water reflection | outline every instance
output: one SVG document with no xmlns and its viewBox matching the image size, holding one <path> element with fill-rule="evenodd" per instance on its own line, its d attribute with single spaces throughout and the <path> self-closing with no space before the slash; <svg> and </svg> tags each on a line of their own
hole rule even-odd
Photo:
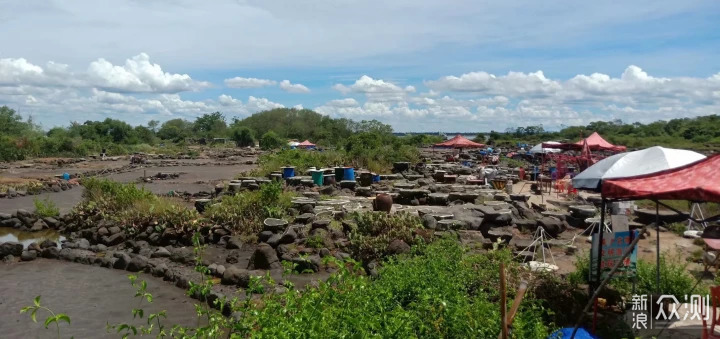
<svg viewBox="0 0 720 339">
<path fill-rule="evenodd" d="M 45 240 L 49 240 L 53 241 L 60 246 L 61 241 L 65 240 L 65 237 L 54 230 L 49 229 L 36 232 L 31 232 L 21 231 L 13 228 L 5 227 L 0 227 L 0 243 L 9 242 L 21 242 L 25 248 L 34 242 L 40 243 Z"/>
</svg>

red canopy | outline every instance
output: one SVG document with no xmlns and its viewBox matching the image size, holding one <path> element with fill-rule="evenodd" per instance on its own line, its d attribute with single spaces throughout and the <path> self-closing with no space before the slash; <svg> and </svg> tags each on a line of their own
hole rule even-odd
<svg viewBox="0 0 720 339">
<path fill-rule="evenodd" d="M 480 148 L 486 146 L 483 144 L 477 143 L 470 140 L 458 134 L 453 138 L 441 143 L 435 144 L 434 147 L 442 147 L 463 148 Z"/>
<path fill-rule="evenodd" d="M 685 166 L 647 175 L 629 178 L 604 180 L 602 186 L 602 197 L 610 199 L 636 200 L 641 199 L 676 200 L 682 200 L 712 202 L 720 202 L 720 154 L 718 154 Z"/>
<path fill-rule="evenodd" d="M 314 146 L 316 145 L 310 142 L 306 138 L 306 140 L 298 144 L 299 148 L 301 146 Z"/>
<path fill-rule="evenodd" d="M 624 146 L 617 146 L 609 143 L 596 132 L 593 132 L 590 136 L 586 138 L 575 143 L 557 144 L 545 144 L 544 142 L 542 147 L 547 148 L 556 148 L 568 150 L 582 150 L 584 145 L 586 142 L 590 150 L 595 151 L 606 151 L 621 152 L 626 151 L 627 148 Z"/>
</svg>

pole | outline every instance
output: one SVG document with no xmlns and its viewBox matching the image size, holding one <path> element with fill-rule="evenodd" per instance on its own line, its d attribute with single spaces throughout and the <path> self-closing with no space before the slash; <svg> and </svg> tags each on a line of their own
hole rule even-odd
<svg viewBox="0 0 720 339">
<path fill-rule="evenodd" d="M 660 241 L 659 208 L 659 204 L 656 200 L 656 217 L 655 221 L 656 225 L 656 279 L 657 293 L 659 294 L 661 293 L 660 288 Z"/>
<path fill-rule="evenodd" d="M 623 263 L 624 259 L 628 257 L 637 244 L 641 237 L 639 235 L 634 238 L 631 244 L 626 248 L 622 257 L 615 264 L 603 281 L 599 285 L 592 295 L 588 303 L 586 304 L 577 321 L 570 339 L 574 338 L 579 327 L 583 319 L 590 308 L 594 303 L 595 299 L 597 298 L 603 287 L 607 284 L 614 273 Z M 645 225 L 638 234 L 643 234 L 647 228 Z"/>
<path fill-rule="evenodd" d="M 597 264 L 596 269 L 596 277 L 593 284 L 591 286 L 595 285 L 600 281 L 601 273 L 602 248 L 603 237 L 604 231 L 605 213 L 606 205 L 606 200 L 603 198 L 601 202 L 601 209 L 600 224 L 597 229 L 598 235 L 598 246 L 596 254 L 596 260 Z"/>
<path fill-rule="evenodd" d="M 519 287 L 510 310 L 507 314 L 507 318 L 506 327 L 510 327 L 513 321 L 519 307 L 523 299 L 527 289 L 528 283 L 524 280 L 522 280 Z M 502 339 L 502 332 L 498 337 L 498 339 Z"/>
<path fill-rule="evenodd" d="M 500 296 L 501 318 L 501 339 L 507 339 L 508 337 L 507 319 L 506 290 L 505 264 L 502 261 L 500 264 Z"/>
</svg>

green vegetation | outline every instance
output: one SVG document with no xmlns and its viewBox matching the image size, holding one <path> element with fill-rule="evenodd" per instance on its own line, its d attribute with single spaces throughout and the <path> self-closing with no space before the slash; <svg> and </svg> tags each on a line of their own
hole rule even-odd
<svg viewBox="0 0 720 339">
<path fill-rule="evenodd" d="M 687 262 L 677 257 L 669 257 L 665 254 L 661 254 L 660 261 L 660 290 L 657 289 L 656 276 L 656 263 L 639 259 L 637 265 L 636 290 L 635 294 L 641 295 L 660 294 L 675 295 L 680 301 L 685 295 L 698 294 L 707 294 L 707 285 L 700 284 L 694 291 L 692 289 L 695 284 L 696 280 L 687 270 Z M 587 283 L 587 279 L 589 267 L 589 257 L 586 253 L 580 255 L 577 260 L 576 267 L 576 271 L 569 275 L 569 281 L 575 284 L 583 284 Z M 629 301 L 632 293 L 632 278 L 614 277 L 608 285 L 608 288 L 618 292 Z"/>
<path fill-rule="evenodd" d="M 131 183 L 123 184 L 106 179 L 89 178 L 81 181 L 85 188 L 84 201 L 73 209 L 73 213 L 83 216 L 87 227 L 94 227 L 94 221 L 107 220 L 112 220 L 127 233 L 132 234 L 144 231 L 144 227 L 151 224 L 158 232 L 169 228 L 178 234 L 191 234 L 201 223 L 199 214 L 193 209 L 188 209 L 184 205 L 169 198 L 159 197 L 146 190 Z"/>
<path fill-rule="evenodd" d="M 35 214 L 41 217 L 58 217 L 60 213 L 59 214 L 59 209 L 53 201 L 46 197 L 46 198 L 42 200 L 35 198 L 33 200 L 35 208 Z"/>
<path fill-rule="evenodd" d="M 44 321 L 44 327 L 47 329 L 51 324 L 55 324 L 57 333 L 57 338 L 60 339 L 60 329 L 59 325 L 60 321 L 64 321 L 68 324 L 71 324 L 71 319 L 67 314 L 61 313 L 56 313 L 51 309 L 40 304 L 40 300 L 41 296 L 37 296 L 33 301 L 33 305 L 24 307 L 20 311 L 20 313 L 30 312 L 30 316 L 33 322 L 37 322 L 36 315 L 38 310 L 42 310 L 50 314 Z"/>
<path fill-rule="evenodd" d="M 401 213 L 392 215 L 380 212 L 367 212 L 363 213 L 354 213 L 351 217 L 355 222 L 356 227 L 350 230 L 349 237 L 355 257 L 366 263 L 379 259 L 388 255 L 388 246 L 392 240 L 401 240 L 410 245 L 424 242 L 425 240 L 421 235 L 420 230 L 423 229 L 422 222 L 419 217 L 406 213 Z M 429 238 L 432 233 L 428 232 L 426 236 Z"/>
<path fill-rule="evenodd" d="M 281 218 L 285 216 L 287 210 L 291 205 L 292 193 L 283 192 L 282 183 L 274 181 L 260 186 L 260 190 L 245 192 L 231 196 L 224 196 L 221 202 L 209 206 L 204 214 L 207 219 L 216 224 L 227 225 L 231 226 L 234 233 L 249 237 L 255 237 L 262 230 L 264 218 Z"/>
<path fill-rule="evenodd" d="M 261 149 L 268 150 L 277 149 L 282 147 L 286 144 L 284 140 L 278 136 L 274 131 L 268 131 L 262 135 L 260 141 L 260 145 Z"/>
<path fill-rule="evenodd" d="M 252 132 L 249 128 L 242 126 L 238 127 L 234 127 L 231 133 L 231 139 L 235 142 L 237 146 L 241 147 L 254 146 L 255 144 L 255 140 Z"/>
<path fill-rule="evenodd" d="M 233 337 L 278 338 L 312 337 L 377 337 L 480 338 L 496 337 L 500 331 L 500 311 L 498 303 L 499 263 L 504 261 L 509 267 L 509 301 L 518 279 L 518 272 L 509 252 L 501 251 L 480 255 L 467 254 L 455 240 L 447 239 L 429 245 L 417 247 L 413 254 L 390 261 L 382 267 L 376 280 L 357 273 L 358 266 L 339 265 L 339 271 L 317 287 L 303 291 L 291 290 L 284 294 L 264 294 L 259 301 L 246 300 L 237 304 L 236 309 L 244 315 L 233 326 Z M 512 338 L 545 338 L 550 330 L 544 318 L 547 314 L 532 297 L 526 297 L 514 322 Z"/>
</svg>

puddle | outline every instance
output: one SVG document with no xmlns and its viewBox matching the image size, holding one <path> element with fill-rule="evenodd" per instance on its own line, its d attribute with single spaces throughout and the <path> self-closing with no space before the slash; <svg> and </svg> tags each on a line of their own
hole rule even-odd
<svg viewBox="0 0 720 339">
<path fill-rule="evenodd" d="M 55 242 L 60 247 L 61 241 L 65 240 L 65 237 L 60 235 L 59 233 L 54 230 L 46 230 L 35 232 L 28 232 L 22 231 L 12 228 L 4 227 L 0 227 L 0 243 L 9 242 L 18 242 L 22 243 L 24 248 L 27 248 L 31 243 L 36 242 L 39 244 L 45 240 L 50 240 Z"/>
</svg>

